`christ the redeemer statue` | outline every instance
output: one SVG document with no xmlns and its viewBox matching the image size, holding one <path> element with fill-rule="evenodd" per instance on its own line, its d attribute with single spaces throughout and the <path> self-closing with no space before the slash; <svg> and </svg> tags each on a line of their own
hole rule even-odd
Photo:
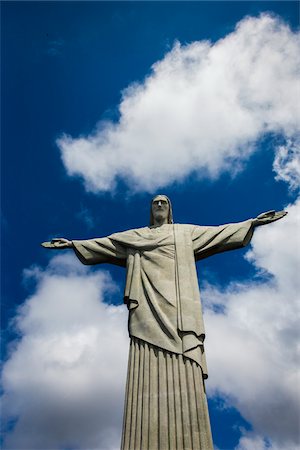
<svg viewBox="0 0 300 450">
<path fill-rule="evenodd" d="M 165 195 L 158 195 L 152 200 L 150 226 L 113 234 L 107 237 L 84 240 L 55 239 L 42 245 L 49 248 L 61 249 L 72 248 L 82 263 L 90 265 L 108 263 L 126 267 L 127 275 L 124 299 L 129 311 L 129 326 L 130 346 L 121 450 L 212 450 L 213 447 L 204 381 L 207 377 L 207 371 L 204 347 L 205 335 L 195 263 L 199 260 L 218 253 L 243 247 L 250 242 L 255 227 L 276 221 L 287 213 L 270 211 L 243 222 L 216 226 L 173 224 L 171 202 Z"/>
</svg>

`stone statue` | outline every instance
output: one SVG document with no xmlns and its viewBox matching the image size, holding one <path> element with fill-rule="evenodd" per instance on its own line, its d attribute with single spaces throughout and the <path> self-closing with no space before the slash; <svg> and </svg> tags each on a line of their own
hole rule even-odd
<svg viewBox="0 0 300 450">
<path fill-rule="evenodd" d="M 195 262 L 214 254 L 246 246 L 250 241 L 255 227 L 273 222 L 283 217 L 287 212 L 270 211 L 243 222 L 216 226 L 205 226 L 173 224 L 171 201 L 164 195 L 158 195 L 152 200 L 150 226 L 113 234 L 107 237 L 84 240 L 55 239 L 42 245 L 48 248 L 61 249 L 72 248 L 83 264 L 110 263 L 126 267 L 127 273 L 124 299 L 129 311 L 129 322 L 130 346 L 121 450 L 189 450 L 212 450 L 213 448 L 204 382 L 207 376 L 204 342 L 205 336 Z"/>
</svg>

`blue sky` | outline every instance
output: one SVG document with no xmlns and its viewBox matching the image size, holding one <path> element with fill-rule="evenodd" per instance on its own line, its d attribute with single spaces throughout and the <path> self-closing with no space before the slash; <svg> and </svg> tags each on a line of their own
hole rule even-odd
<svg viewBox="0 0 300 450">
<path fill-rule="evenodd" d="M 75 355 L 70 363 L 70 350 L 80 339 L 83 354 L 94 338 L 88 339 L 90 329 L 97 327 L 92 314 L 100 306 L 90 302 L 84 307 L 76 283 L 90 285 L 93 298 L 95 285 L 100 290 L 105 319 L 125 328 L 120 335 L 110 335 L 125 353 L 119 358 L 123 379 L 126 363 L 126 311 L 121 306 L 124 275 L 123 269 L 106 266 L 94 269 L 79 267 L 74 257 L 45 251 L 38 244 L 56 235 L 77 239 L 99 236 L 148 224 L 150 198 L 157 192 L 165 193 L 172 199 L 175 222 L 213 225 L 243 220 L 267 210 L 288 208 L 290 213 L 285 222 L 258 231 L 251 248 L 213 257 L 198 264 L 199 280 L 206 311 L 209 378 L 207 384 L 214 443 L 221 450 L 257 448 L 296 448 L 296 425 L 275 426 L 279 411 L 295 395 L 287 387 L 271 382 L 264 398 L 255 386 L 267 384 L 268 376 L 275 371 L 291 383 L 295 378 L 294 368 L 295 306 L 291 299 L 297 289 L 284 290 L 299 264 L 293 251 L 299 243 L 297 228 L 299 172 L 299 129 L 297 101 L 299 94 L 299 47 L 299 4 L 295 2 L 2 2 L 2 327 L 4 338 L 3 384 L 5 413 L 14 424 L 5 431 L 6 448 L 72 448 L 109 450 L 115 448 L 122 413 L 115 415 L 112 407 L 122 404 L 122 381 L 107 376 L 106 390 L 116 391 L 110 405 L 99 402 L 90 413 L 95 420 L 95 428 L 85 426 L 87 413 L 80 414 L 80 387 L 71 381 L 62 419 L 67 425 L 63 432 L 58 425 L 47 426 L 51 412 L 60 408 L 59 388 L 65 393 L 64 384 L 48 384 L 48 368 L 59 361 L 62 377 L 77 380 L 81 369 Z M 16 377 L 22 360 L 36 368 L 42 393 L 48 389 L 54 404 L 49 406 L 47 395 L 41 397 L 44 422 L 29 394 L 39 388 L 25 371 L 21 380 Z M 56 301 L 58 297 L 78 291 L 78 316 Z M 290 361 L 289 368 L 282 367 L 271 344 L 279 333 L 290 352 L 288 358 L 283 349 L 277 349 L 277 355 Z M 86 308 L 87 317 L 78 337 L 67 319 L 68 315 L 78 322 L 81 308 Z M 61 289 L 54 301 L 44 295 L 44 286 L 56 279 Z M 50 343 L 63 334 L 66 340 L 64 352 Z M 98 381 L 86 398 L 104 395 Z M 246 362 L 241 364 L 237 340 L 244 342 L 240 352 L 250 352 Z M 252 387 L 249 399 L 240 377 Z M 38 357 L 45 346 L 49 350 L 48 359 Z M 49 328 L 49 317 L 63 328 Z M 274 418 L 267 417 L 267 409 L 274 409 Z M 219 343 L 232 342 L 221 351 Z M 250 334 L 262 327 L 266 333 Z M 294 238 L 283 243 L 288 232 Z M 217 309 L 226 310 L 224 315 L 216 314 Z M 275 391 L 279 401 L 271 403 Z M 242 364 L 250 367 L 245 376 Z M 290 405 L 290 415 L 295 417 L 295 410 Z M 258 362 L 252 377 L 253 362 Z M 36 431 L 28 436 L 28 427 Z"/>
</svg>

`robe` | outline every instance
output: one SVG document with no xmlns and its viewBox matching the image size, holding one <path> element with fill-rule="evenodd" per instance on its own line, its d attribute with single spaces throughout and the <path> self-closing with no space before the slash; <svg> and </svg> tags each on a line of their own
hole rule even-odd
<svg viewBox="0 0 300 450">
<path fill-rule="evenodd" d="M 195 262 L 214 254 L 246 246 L 249 242 L 253 233 L 252 219 L 242 222 L 217 226 L 202 226 L 178 224 L 167 224 L 154 228 L 146 227 L 113 234 L 108 237 L 77 241 L 73 240 L 73 246 L 78 257 L 83 264 L 110 263 L 127 267 L 127 271 L 124 301 L 128 305 L 129 313 L 128 327 L 130 336 L 138 338 L 160 348 L 191 358 L 201 366 L 204 378 L 208 377 L 203 343 L 205 335 Z"/>
<path fill-rule="evenodd" d="M 218 226 L 200 226 L 185 224 L 165 224 L 159 227 L 146 227 L 113 234 L 107 237 L 76 241 L 72 241 L 76 255 L 83 264 L 110 263 L 126 267 L 127 271 L 124 299 L 129 311 L 128 329 L 131 340 L 130 347 L 121 450 L 213 450 L 205 389 L 203 381 L 207 376 L 207 370 L 204 347 L 205 332 L 204 328 L 195 262 L 214 254 L 246 246 L 249 242 L 253 233 L 252 219 L 243 222 Z"/>
</svg>

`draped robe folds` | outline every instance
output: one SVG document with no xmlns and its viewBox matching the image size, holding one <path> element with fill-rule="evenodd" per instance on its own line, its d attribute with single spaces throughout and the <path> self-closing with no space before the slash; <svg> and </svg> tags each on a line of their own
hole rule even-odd
<svg viewBox="0 0 300 450">
<path fill-rule="evenodd" d="M 166 351 L 184 356 L 194 361 L 201 367 L 203 378 L 207 378 L 207 370 L 203 343 L 205 335 L 195 262 L 214 254 L 246 246 L 249 242 L 253 233 L 252 218 L 247 221 L 219 226 L 202 226 L 178 224 L 165 224 L 160 227 L 152 228 L 146 227 L 113 234 L 108 237 L 73 241 L 75 253 L 83 264 L 110 263 L 127 267 L 127 273 L 124 300 L 129 310 L 128 328 L 130 337 L 134 337 Z"/>
<path fill-rule="evenodd" d="M 213 445 L 209 420 L 209 416 L 203 378 L 207 378 L 204 342 L 205 336 L 195 262 L 211 255 L 247 245 L 253 234 L 252 219 L 244 222 L 214 227 L 174 224 L 165 224 L 159 227 L 147 227 L 113 234 L 108 237 L 77 241 L 73 241 L 74 250 L 82 263 L 89 264 L 110 263 L 127 267 L 127 273 L 124 300 L 129 310 L 128 328 L 131 340 L 130 345 L 123 423 L 121 450 L 213 450 Z"/>
</svg>

